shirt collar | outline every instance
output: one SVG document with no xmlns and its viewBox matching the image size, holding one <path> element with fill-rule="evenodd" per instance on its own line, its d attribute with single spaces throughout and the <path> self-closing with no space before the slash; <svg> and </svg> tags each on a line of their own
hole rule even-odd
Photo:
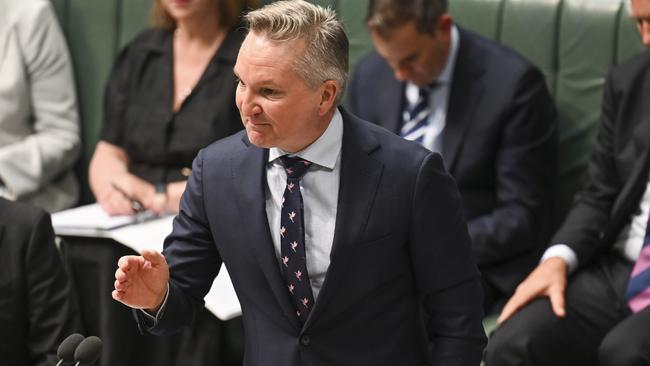
<svg viewBox="0 0 650 366">
<path fill-rule="evenodd" d="M 318 165 L 333 170 L 340 153 L 342 144 L 343 126 L 342 116 L 339 110 L 335 109 L 333 116 L 327 128 L 319 138 L 303 150 L 293 154 L 289 154 L 278 148 L 274 147 L 269 149 L 269 156 L 268 161 L 271 162 L 284 155 L 297 156 Z"/>
</svg>

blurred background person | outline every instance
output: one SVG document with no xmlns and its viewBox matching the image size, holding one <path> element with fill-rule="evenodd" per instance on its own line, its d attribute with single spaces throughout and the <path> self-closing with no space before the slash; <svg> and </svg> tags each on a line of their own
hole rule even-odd
<svg viewBox="0 0 650 366">
<path fill-rule="evenodd" d="M 455 24 L 448 10 L 448 0 L 370 0 L 365 21 L 376 49 L 358 63 L 348 93 L 351 112 L 441 154 L 446 168 L 458 184 L 473 246 L 473 252 L 482 275 L 486 314 L 498 312 L 515 288 L 535 266 L 550 234 L 552 221 L 558 121 L 555 105 L 540 70 L 516 52 Z"/>
<path fill-rule="evenodd" d="M 80 332 L 80 321 L 71 284 L 54 241 L 54 236 L 49 215 L 41 209 L 35 208 L 23 203 L 12 202 L 0 197 L 0 364 L 5 365 L 34 366 L 54 365 L 58 361 L 56 354 L 59 344 L 71 333 Z"/>
<path fill-rule="evenodd" d="M 50 2 L 45 0 L 0 0 L 0 197 L 32 203 L 51 212 L 70 207 L 77 203 L 79 192 L 78 183 L 72 169 L 80 152 L 79 120 L 72 68 L 67 47 Z"/>
<path fill-rule="evenodd" d="M 193 159 L 199 149 L 242 128 L 234 101 L 235 79 L 232 71 L 244 33 L 238 18 L 242 11 L 255 7 L 257 0 L 158 0 L 153 4 L 152 15 L 153 27 L 141 33 L 121 52 L 115 63 L 105 91 L 104 125 L 89 167 L 89 183 L 98 203 L 110 214 L 129 214 L 139 207 L 132 206 L 135 202 L 156 212 L 177 212 L 179 203 Z"/>
</svg>

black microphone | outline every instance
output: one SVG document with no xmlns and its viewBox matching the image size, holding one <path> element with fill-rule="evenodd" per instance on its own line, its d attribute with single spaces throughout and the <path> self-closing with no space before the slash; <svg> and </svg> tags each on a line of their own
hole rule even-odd
<svg viewBox="0 0 650 366">
<path fill-rule="evenodd" d="M 73 333 L 63 340 L 59 347 L 58 346 L 57 355 L 59 361 L 56 366 L 69 366 L 74 364 L 74 354 L 77 347 L 84 339 L 83 335 L 77 333 Z"/>
<path fill-rule="evenodd" d="M 90 336 L 83 340 L 79 345 L 74 352 L 74 359 L 77 363 L 76 362 L 75 366 L 89 366 L 93 364 L 99 357 L 101 353 L 102 347 L 102 343 L 101 339 L 95 336 Z"/>
</svg>

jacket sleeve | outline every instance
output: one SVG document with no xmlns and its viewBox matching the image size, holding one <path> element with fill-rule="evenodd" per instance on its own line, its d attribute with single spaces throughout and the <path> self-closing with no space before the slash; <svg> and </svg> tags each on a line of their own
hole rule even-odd
<svg viewBox="0 0 650 366">
<path fill-rule="evenodd" d="M 57 360 L 56 354 L 59 344 L 70 334 L 81 330 L 77 306 L 72 288 L 72 284 L 65 270 L 54 240 L 54 234 L 49 215 L 42 213 L 35 218 L 31 231 L 27 234 L 27 243 L 25 251 L 25 280 L 27 285 L 28 325 L 28 337 L 27 341 L 30 358 L 35 366 L 53 365 Z"/>
<path fill-rule="evenodd" d="M 429 154 L 422 163 L 416 184 L 413 205 L 413 216 L 410 239 L 410 253 L 414 268 L 416 286 L 421 297 L 427 321 L 427 329 L 432 346 L 432 355 L 433 365 L 459 366 L 479 365 L 487 339 L 482 326 L 483 310 L 483 299 L 479 273 L 474 261 L 471 250 L 471 243 L 462 213 L 460 196 L 453 180 L 443 167 L 442 160 L 438 154 Z"/>
<path fill-rule="evenodd" d="M 604 245 L 601 239 L 603 230 L 609 221 L 613 206 L 622 188 L 624 182 L 620 181 L 616 166 L 616 162 L 614 149 L 615 123 L 618 113 L 617 98 L 615 90 L 613 74 L 609 73 L 604 90 L 601 121 L 597 137 L 588 166 L 588 174 L 586 186 L 577 194 L 572 207 L 563 224 L 552 239 L 551 243 L 560 243 L 565 244 L 575 251 L 578 258 L 578 265 L 581 266 L 590 261 L 600 248 L 598 244 Z"/>
<path fill-rule="evenodd" d="M 141 323 L 139 327 L 155 334 L 169 334 L 192 322 L 198 309 L 204 305 L 203 299 L 210 289 L 214 279 L 218 274 L 222 261 L 221 257 L 216 248 L 206 215 L 203 191 L 203 151 L 200 151 L 193 164 L 192 174 L 189 178 L 185 192 L 181 199 L 179 214 L 174 220 L 172 233 L 165 240 L 163 253 L 169 265 L 170 275 L 169 290 L 164 310 L 157 324 L 152 329 Z"/>
<path fill-rule="evenodd" d="M 496 155 L 495 170 L 495 203 L 492 211 L 472 219 L 468 222 L 475 257 L 480 267 L 494 265 L 545 245 L 550 235 L 553 196 L 556 166 L 557 134 L 557 114 L 553 101 L 548 92 L 542 74 L 530 66 L 522 74 L 513 90 L 509 106 L 503 110 L 500 147 Z"/>
</svg>

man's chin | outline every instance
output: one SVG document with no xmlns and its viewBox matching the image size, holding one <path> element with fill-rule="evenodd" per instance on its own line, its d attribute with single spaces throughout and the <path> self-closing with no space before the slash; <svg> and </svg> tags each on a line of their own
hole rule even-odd
<svg viewBox="0 0 650 366">
<path fill-rule="evenodd" d="M 262 134 L 256 131 L 253 131 L 249 129 L 247 129 L 247 134 L 249 142 L 259 148 L 269 148 L 274 147 L 269 142 L 267 138 Z"/>
</svg>

